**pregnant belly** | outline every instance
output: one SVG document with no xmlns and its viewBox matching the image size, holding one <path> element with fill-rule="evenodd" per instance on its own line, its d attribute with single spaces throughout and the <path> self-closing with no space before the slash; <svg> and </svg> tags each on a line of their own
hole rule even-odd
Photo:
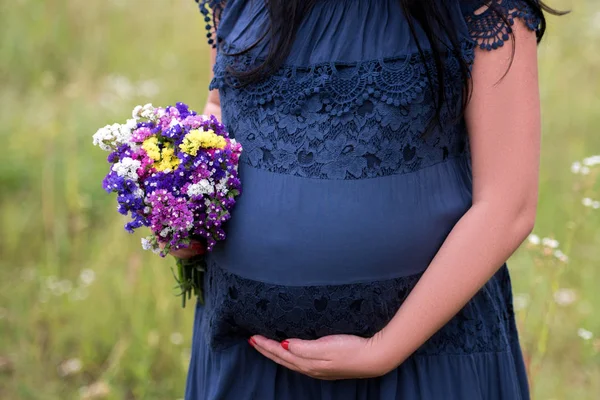
<svg viewBox="0 0 600 400">
<path fill-rule="evenodd" d="M 417 274 L 424 271 L 455 224 L 471 205 L 471 198 L 460 162 L 456 159 L 408 174 L 361 180 L 329 180 L 309 179 L 269 172 L 245 166 L 240 170 L 244 191 L 227 226 L 227 240 L 216 248 L 212 255 L 217 264 L 227 271 L 247 279 L 287 286 L 301 286 L 356 283 L 390 279 Z"/>
<path fill-rule="evenodd" d="M 252 335 L 259 334 L 277 340 L 292 338 L 313 339 L 334 334 L 351 334 L 366 337 L 370 337 L 383 328 L 392 318 L 418 279 L 419 275 L 366 283 L 316 286 L 284 286 L 249 280 L 227 272 L 214 263 L 209 263 L 205 284 L 206 296 L 206 304 L 203 309 L 202 323 L 210 344 L 214 348 L 225 347 L 229 344 L 245 340 Z"/>
</svg>

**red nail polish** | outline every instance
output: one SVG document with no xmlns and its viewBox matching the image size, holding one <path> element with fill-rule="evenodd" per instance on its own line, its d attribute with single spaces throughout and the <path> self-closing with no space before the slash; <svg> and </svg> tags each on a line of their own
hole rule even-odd
<svg viewBox="0 0 600 400">
<path fill-rule="evenodd" d="M 287 340 L 285 340 L 281 342 L 281 346 L 286 350 L 290 349 L 289 348 L 289 341 Z"/>
<path fill-rule="evenodd" d="M 255 341 L 252 337 L 248 339 L 248 343 L 253 347 L 257 344 L 256 343 Z"/>
</svg>

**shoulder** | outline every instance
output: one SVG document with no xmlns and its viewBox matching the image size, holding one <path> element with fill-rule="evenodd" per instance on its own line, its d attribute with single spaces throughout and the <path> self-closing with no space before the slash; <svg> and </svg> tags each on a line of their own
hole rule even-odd
<svg viewBox="0 0 600 400">
<path fill-rule="evenodd" d="M 513 26 L 517 20 L 522 21 L 529 30 L 537 33 L 539 39 L 543 31 L 545 22 L 541 7 L 538 0 L 458 0 L 460 10 L 470 36 L 482 50 L 493 50 L 504 45 L 508 41 L 513 30 Z"/>
</svg>

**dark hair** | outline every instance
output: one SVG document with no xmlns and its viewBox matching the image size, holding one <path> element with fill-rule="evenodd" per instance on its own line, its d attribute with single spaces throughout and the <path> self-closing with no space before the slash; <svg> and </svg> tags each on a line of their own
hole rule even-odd
<svg viewBox="0 0 600 400">
<path fill-rule="evenodd" d="M 436 87 L 432 76 L 428 73 L 429 86 L 435 103 L 435 114 L 432 119 L 429 128 L 439 120 L 442 107 L 445 102 L 445 79 L 444 56 L 447 52 L 455 55 L 459 62 L 465 94 L 459 115 L 462 116 L 470 98 L 470 67 L 461 55 L 461 46 L 456 28 L 453 23 L 446 1 L 434 0 L 398 0 L 406 18 L 422 60 L 426 64 L 425 54 L 416 34 L 416 23 L 420 26 L 425 33 L 430 44 L 432 58 L 435 65 Z M 304 18 L 311 10 L 318 0 L 263 0 L 268 10 L 270 24 L 264 34 L 253 45 L 233 55 L 241 55 L 247 53 L 264 40 L 268 40 L 268 53 L 260 63 L 247 70 L 229 70 L 239 81 L 242 86 L 257 82 L 276 72 L 286 60 L 296 37 L 297 31 Z M 543 11 L 556 15 L 561 15 L 566 13 L 554 10 L 537 0 L 523 0 L 537 15 L 541 21 L 537 33 L 537 41 L 541 41 L 546 29 L 546 23 Z M 498 0 L 484 0 L 486 6 L 500 18 L 510 28 L 511 23 L 498 4 Z M 440 36 L 447 38 L 447 41 L 441 41 Z M 514 38 L 511 38 L 514 54 Z"/>
</svg>

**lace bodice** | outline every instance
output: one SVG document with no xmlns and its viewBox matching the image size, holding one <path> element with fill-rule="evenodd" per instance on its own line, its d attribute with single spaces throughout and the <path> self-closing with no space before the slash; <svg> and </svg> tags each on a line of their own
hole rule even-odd
<svg viewBox="0 0 600 400">
<path fill-rule="evenodd" d="M 301 55 L 290 55 L 290 61 L 276 73 L 259 83 L 243 86 L 227 72 L 231 68 L 242 71 L 253 66 L 261 57 L 261 46 L 242 56 L 231 56 L 243 49 L 239 31 L 252 37 L 250 30 L 231 27 L 241 23 L 227 16 L 228 12 L 248 12 L 247 23 L 264 26 L 264 10 L 239 5 L 240 1 L 231 0 L 227 7 L 222 1 L 200 1 L 200 8 L 206 19 L 210 43 L 219 48 L 210 89 L 220 89 L 223 119 L 230 131 L 245 147 L 241 162 L 273 172 L 322 179 L 360 179 L 410 172 L 468 153 L 465 123 L 457 117 L 457 108 L 462 102 L 462 79 L 458 65 L 458 57 L 462 57 L 470 66 L 474 59 L 476 46 L 489 51 L 504 44 L 516 17 L 523 19 L 529 28 L 535 29 L 540 20 L 522 0 L 498 0 L 494 5 L 498 8 L 481 10 L 482 1 L 460 1 L 461 21 L 467 28 L 462 36 L 461 54 L 446 56 L 446 105 L 442 110 L 440 122 L 428 136 L 423 135 L 434 113 L 434 102 L 428 80 L 437 81 L 432 59 L 426 50 L 424 61 L 410 40 L 398 51 L 391 43 L 389 54 L 385 53 L 386 45 L 377 57 L 369 50 L 358 60 L 344 61 L 357 55 L 346 55 L 335 41 L 342 41 L 331 30 L 318 26 L 303 26 L 297 36 L 310 40 L 321 35 L 333 41 L 332 59 L 320 62 L 310 61 L 324 58 L 313 54 L 322 47 L 298 51 Z M 216 20 L 223 22 L 215 32 L 211 23 Z M 391 22 L 402 25 L 402 20 L 399 16 Z M 376 46 L 367 40 L 364 48 Z"/>
</svg>

